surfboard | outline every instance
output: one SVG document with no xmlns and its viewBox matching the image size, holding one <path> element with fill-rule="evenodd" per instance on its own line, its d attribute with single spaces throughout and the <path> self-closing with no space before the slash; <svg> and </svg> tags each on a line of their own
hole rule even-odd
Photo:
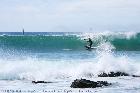
<svg viewBox="0 0 140 93">
<path fill-rule="evenodd" d="M 87 45 L 85 46 L 87 50 L 96 49 L 96 47 L 91 47 Z"/>
</svg>

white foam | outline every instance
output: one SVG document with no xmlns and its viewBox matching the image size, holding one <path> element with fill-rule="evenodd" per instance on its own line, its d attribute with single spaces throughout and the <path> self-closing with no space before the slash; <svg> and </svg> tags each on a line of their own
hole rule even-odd
<svg viewBox="0 0 140 93">
<path fill-rule="evenodd" d="M 98 56 L 88 62 L 84 62 L 81 60 L 74 60 L 70 62 L 65 62 L 61 60 L 56 62 L 40 60 L 35 60 L 31 58 L 24 60 L 18 60 L 13 62 L 13 61 L 2 62 L 2 60 L 1 59 L 0 66 L 0 79 L 10 80 L 14 80 L 18 79 L 23 80 L 23 79 L 28 80 L 51 80 L 67 78 L 71 77 L 72 78 L 83 77 L 90 75 L 96 75 L 102 72 L 106 72 L 107 73 L 111 71 L 115 71 L 113 72 L 120 71 L 125 72 L 131 74 L 140 75 L 140 68 L 139 70 L 140 64 L 138 63 L 133 62 L 133 60 L 126 56 L 121 56 L 117 57 L 113 55 L 109 52 L 104 52 L 99 54 L 98 55 Z"/>
<path fill-rule="evenodd" d="M 109 31 L 105 31 L 103 32 L 90 32 L 81 34 L 81 37 L 82 39 L 91 38 L 94 40 L 98 40 L 98 39 L 102 40 L 105 39 L 101 36 L 106 36 L 106 37 L 110 36 L 109 40 L 110 39 L 119 38 L 127 38 L 125 39 L 135 38 L 136 36 L 139 32 L 130 31 L 124 32 L 115 32 Z"/>
</svg>

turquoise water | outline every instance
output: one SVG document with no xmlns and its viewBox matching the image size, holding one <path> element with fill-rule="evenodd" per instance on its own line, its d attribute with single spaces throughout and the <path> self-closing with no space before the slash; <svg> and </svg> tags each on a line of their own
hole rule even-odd
<svg viewBox="0 0 140 93">
<path fill-rule="evenodd" d="M 92 38 L 93 42 L 93 46 L 97 47 L 103 44 L 104 43 L 109 43 L 114 47 L 116 51 L 139 51 L 140 49 L 140 33 L 113 33 L 99 34 L 95 33 L 89 34 L 92 36 L 87 35 L 83 33 L 61 33 L 63 32 L 57 33 L 59 32 L 55 33 L 48 33 L 33 33 L 29 32 L 24 35 L 20 35 L 21 33 L 1 33 L 2 34 L 0 37 L 0 48 L 4 49 L 22 51 L 39 52 L 49 52 L 49 51 L 53 52 L 65 50 L 80 51 L 81 51 L 85 50 L 84 46 L 86 45 L 86 41 L 83 39 Z"/>
</svg>

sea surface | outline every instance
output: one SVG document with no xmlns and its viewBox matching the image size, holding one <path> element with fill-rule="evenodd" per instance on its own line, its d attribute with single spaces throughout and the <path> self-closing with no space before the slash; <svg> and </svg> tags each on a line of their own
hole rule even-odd
<svg viewBox="0 0 140 93">
<path fill-rule="evenodd" d="M 98 77 L 97 75 L 103 72 L 108 73 L 112 71 L 115 72 L 119 71 L 127 73 L 131 75 L 136 75 L 140 76 L 140 32 L 95 32 L 91 33 L 77 32 L 25 32 L 24 35 L 19 32 L 0 32 L 0 93 L 140 93 L 140 77 L 125 76 L 117 77 Z M 82 79 L 80 78 L 96 81 L 107 81 L 113 85 L 109 86 L 100 88 L 89 89 L 91 88 L 81 89 L 79 88 L 75 89 L 70 87 L 71 83 L 76 79 Z M 86 39 L 91 38 L 93 42 L 93 46 L 95 49 L 90 50 L 86 50 L 85 45 L 89 45 Z M 53 83 L 39 84 L 33 84 L 32 81 L 44 81 L 51 82 Z"/>
</svg>

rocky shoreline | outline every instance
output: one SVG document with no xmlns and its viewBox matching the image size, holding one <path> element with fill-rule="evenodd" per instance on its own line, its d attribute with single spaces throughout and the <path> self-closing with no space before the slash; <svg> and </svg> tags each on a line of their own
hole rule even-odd
<svg viewBox="0 0 140 93">
<path fill-rule="evenodd" d="M 106 82 L 108 81 L 92 81 L 84 79 L 77 79 L 72 82 L 70 87 L 73 88 L 94 88 L 106 86 L 112 85 L 113 84 Z M 112 72 L 108 73 L 103 72 L 97 75 L 99 77 L 114 77 L 125 76 L 140 77 L 140 76 L 135 75 L 131 75 L 127 73 L 123 72 L 118 72 L 120 71 L 116 72 Z M 39 81 L 32 81 L 33 84 L 44 83 L 53 83 L 53 82 Z"/>
</svg>

